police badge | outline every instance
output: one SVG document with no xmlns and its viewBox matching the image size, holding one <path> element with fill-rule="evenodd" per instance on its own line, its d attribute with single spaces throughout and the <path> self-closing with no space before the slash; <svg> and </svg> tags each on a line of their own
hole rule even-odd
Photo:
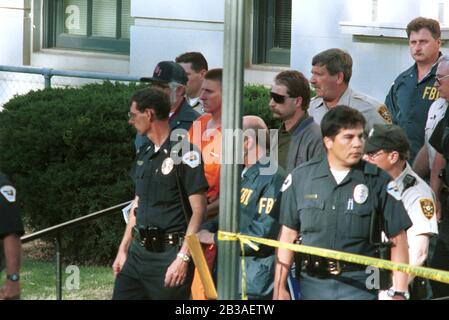
<svg viewBox="0 0 449 320">
<path fill-rule="evenodd" d="M 430 220 L 433 216 L 435 212 L 435 208 L 434 203 L 431 199 L 420 199 L 420 204 L 424 215 Z"/>
</svg>

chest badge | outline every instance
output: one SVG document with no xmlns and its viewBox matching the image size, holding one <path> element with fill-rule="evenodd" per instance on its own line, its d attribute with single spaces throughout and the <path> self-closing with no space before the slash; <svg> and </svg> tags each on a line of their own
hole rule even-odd
<svg viewBox="0 0 449 320">
<path fill-rule="evenodd" d="M 140 166 L 142 166 L 144 163 L 144 161 L 139 160 L 138 162 L 137 160 L 137 165 Z"/>
<path fill-rule="evenodd" d="M 4 186 L 0 189 L 0 193 L 5 197 L 8 202 L 12 203 L 16 201 L 16 191 L 14 187 L 7 185 L 8 186 Z"/>
<path fill-rule="evenodd" d="M 172 158 L 167 158 L 163 161 L 162 165 L 161 170 L 164 175 L 167 175 L 172 171 L 174 166 L 174 162 Z"/>
<path fill-rule="evenodd" d="M 358 204 L 362 204 L 365 203 L 369 195 L 369 190 L 367 186 L 363 184 L 359 184 L 354 188 L 353 197 L 354 201 Z"/>
</svg>

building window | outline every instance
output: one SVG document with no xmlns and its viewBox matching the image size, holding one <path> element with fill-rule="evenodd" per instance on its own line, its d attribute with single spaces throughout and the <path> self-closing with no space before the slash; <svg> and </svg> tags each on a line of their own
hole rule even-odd
<svg viewBox="0 0 449 320">
<path fill-rule="evenodd" d="M 254 19 L 253 64 L 273 64 L 290 65 L 291 33 L 291 22 L 292 0 L 254 0 Z"/>
<path fill-rule="evenodd" d="M 44 2 L 45 8 L 45 30 L 44 43 L 46 48 L 64 48 L 84 50 L 109 52 L 125 54 L 129 54 L 129 50 L 130 26 L 134 23 L 130 15 L 130 0 L 47 0 Z"/>
</svg>

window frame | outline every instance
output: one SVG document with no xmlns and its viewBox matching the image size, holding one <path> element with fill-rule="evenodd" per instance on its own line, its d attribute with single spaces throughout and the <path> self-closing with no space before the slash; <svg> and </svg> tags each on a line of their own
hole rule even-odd
<svg viewBox="0 0 449 320">
<path fill-rule="evenodd" d="M 129 55 L 130 51 L 130 39 L 125 39 L 121 38 L 121 24 L 122 0 L 116 0 L 117 9 L 116 18 L 116 38 L 92 36 L 92 16 L 93 0 L 87 0 L 88 6 L 87 35 L 72 35 L 64 34 L 64 26 L 65 16 L 63 0 L 44 0 L 44 24 L 45 28 L 43 40 L 45 48 L 55 48 L 74 49 L 86 51 L 96 51 Z"/>
<path fill-rule="evenodd" d="M 254 4 L 253 43 L 253 64 L 267 64 L 290 65 L 291 57 L 291 49 L 279 48 L 274 47 L 275 17 L 275 0 L 254 0 Z"/>
</svg>

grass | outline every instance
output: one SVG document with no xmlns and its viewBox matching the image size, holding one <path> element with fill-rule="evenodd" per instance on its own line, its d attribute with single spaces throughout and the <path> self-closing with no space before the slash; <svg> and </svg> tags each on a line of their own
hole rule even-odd
<svg viewBox="0 0 449 320">
<path fill-rule="evenodd" d="M 77 269 L 66 268 L 69 266 L 62 265 L 62 297 L 66 300 L 111 300 L 114 278 L 111 267 L 89 267 L 79 266 L 79 288 L 77 288 L 76 275 Z M 21 299 L 26 300 L 52 300 L 56 299 L 56 273 L 55 264 L 53 263 L 30 259 L 24 259 L 21 270 L 21 284 L 22 290 Z"/>
</svg>

